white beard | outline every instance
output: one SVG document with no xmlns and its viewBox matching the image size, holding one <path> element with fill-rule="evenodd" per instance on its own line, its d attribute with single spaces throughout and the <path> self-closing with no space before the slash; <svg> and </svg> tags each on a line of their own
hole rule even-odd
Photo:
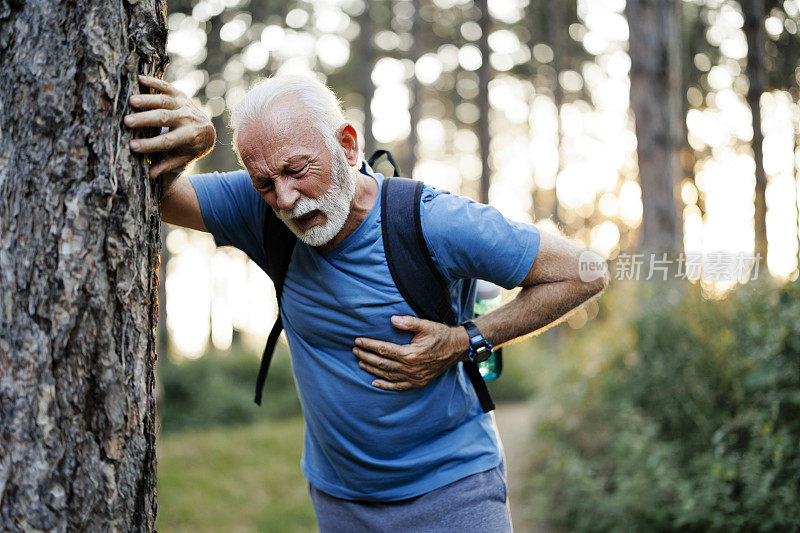
<svg viewBox="0 0 800 533">
<path fill-rule="evenodd" d="M 331 150 L 331 185 L 324 195 L 316 199 L 306 198 L 301 199 L 292 210 L 276 210 L 276 214 L 300 240 L 311 246 L 321 246 L 327 244 L 337 235 L 344 225 L 349 215 L 351 203 L 355 194 L 355 181 L 351 174 L 344 154 L 339 150 Z M 307 230 L 302 229 L 292 220 L 305 215 L 317 209 L 326 216 L 327 222 L 323 225 L 317 225 Z"/>
</svg>

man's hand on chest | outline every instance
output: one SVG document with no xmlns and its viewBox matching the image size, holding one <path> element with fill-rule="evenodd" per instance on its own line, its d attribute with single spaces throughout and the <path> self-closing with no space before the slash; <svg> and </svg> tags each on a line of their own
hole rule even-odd
<svg viewBox="0 0 800 533">
<path fill-rule="evenodd" d="M 451 326 L 410 316 L 392 316 L 391 321 L 396 328 L 416 333 L 409 344 L 401 345 L 374 339 L 360 337 L 355 340 L 354 354 L 360 359 L 358 367 L 377 377 L 371 385 L 384 390 L 400 391 L 423 386 L 431 382 L 464 356 L 469 348 L 469 338 L 464 328 Z"/>
</svg>

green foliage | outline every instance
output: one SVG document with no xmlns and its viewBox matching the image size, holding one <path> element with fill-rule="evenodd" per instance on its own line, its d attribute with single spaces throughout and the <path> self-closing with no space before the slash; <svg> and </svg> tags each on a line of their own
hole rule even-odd
<svg viewBox="0 0 800 533">
<path fill-rule="evenodd" d="M 164 357 L 158 364 L 159 388 L 158 409 L 163 432 L 220 425 L 241 424 L 267 418 L 279 418 L 300 414 L 300 407 L 292 375 L 288 350 L 279 343 L 265 387 L 262 406 L 258 407 L 253 401 L 259 359 L 252 353 L 234 349 L 229 353 L 209 353 L 196 360 L 188 360 L 177 364 Z"/>
<path fill-rule="evenodd" d="M 284 420 L 269 420 L 242 427 L 229 427 L 169 434 L 158 441 L 158 512 L 156 526 L 160 532 L 207 532 L 250 531 L 283 533 L 288 532 L 312 532 L 316 530 L 316 523 L 308 492 L 308 486 L 299 469 L 303 434 L 303 418 L 296 417 Z"/>
<path fill-rule="evenodd" d="M 608 324 L 602 319 L 582 330 L 562 352 L 559 373 L 544 397 L 538 429 L 532 489 L 539 511 L 554 523 L 574 531 L 777 531 L 800 531 L 800 282 L 777 287 L 764 283 L 750 283 L 722 300 L 706 301 L 695 287 L 664 287 L 641 292 L 638 317 L 617 331 L 621 340 L 595 353 L 596 373 L 576 372 L 574 349 L 592 337 L 607 334 Z M 638 307 L 616 294 L 617 312 Z"/>
<path fill-rule="evenodd" d="M 499 378 L 487 382 L 487 386 L 494 401 L 498 403 L 528 400 L 535 392 L 535 378 L 536 367 L 535 358 L 530 341 L 525 340 L 503 347 L 503 370 Z"/>
</svg>

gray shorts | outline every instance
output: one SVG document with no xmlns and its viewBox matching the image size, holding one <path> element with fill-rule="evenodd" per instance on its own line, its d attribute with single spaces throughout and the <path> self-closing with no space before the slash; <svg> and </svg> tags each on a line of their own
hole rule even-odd
<svg viewBox="0 0 800 533">
<path fill-rule="evenodd" d="M 412 532 L 417 533 L 443 533 L 469 531 L 477 531 L 488 533 L 511 533 L 512 528 L 508 504 L 505 466 L 504 461 L 497 468 L 472 475 L 440 488 L 416 497 L 398 501 L 380 502 L 353 501 L 336 498 L 309 485 L 310 496 L 315 510 L 320 533 L 375 533 L 379 532 L 396 533 Z"/>
</svg>

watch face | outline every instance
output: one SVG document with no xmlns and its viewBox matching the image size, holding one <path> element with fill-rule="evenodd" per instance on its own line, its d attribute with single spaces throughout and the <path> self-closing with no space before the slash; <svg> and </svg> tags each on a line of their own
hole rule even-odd
<svg viewBox="0 0 800 533">
<path fill-rule="evenodd" d="M 485 346 L 481 346 L 474 351 L 471 358 L 473 362 L 477 363 L 482 362 L 488 359 L 492 353 L 490 349 Z"/>
</svg>

